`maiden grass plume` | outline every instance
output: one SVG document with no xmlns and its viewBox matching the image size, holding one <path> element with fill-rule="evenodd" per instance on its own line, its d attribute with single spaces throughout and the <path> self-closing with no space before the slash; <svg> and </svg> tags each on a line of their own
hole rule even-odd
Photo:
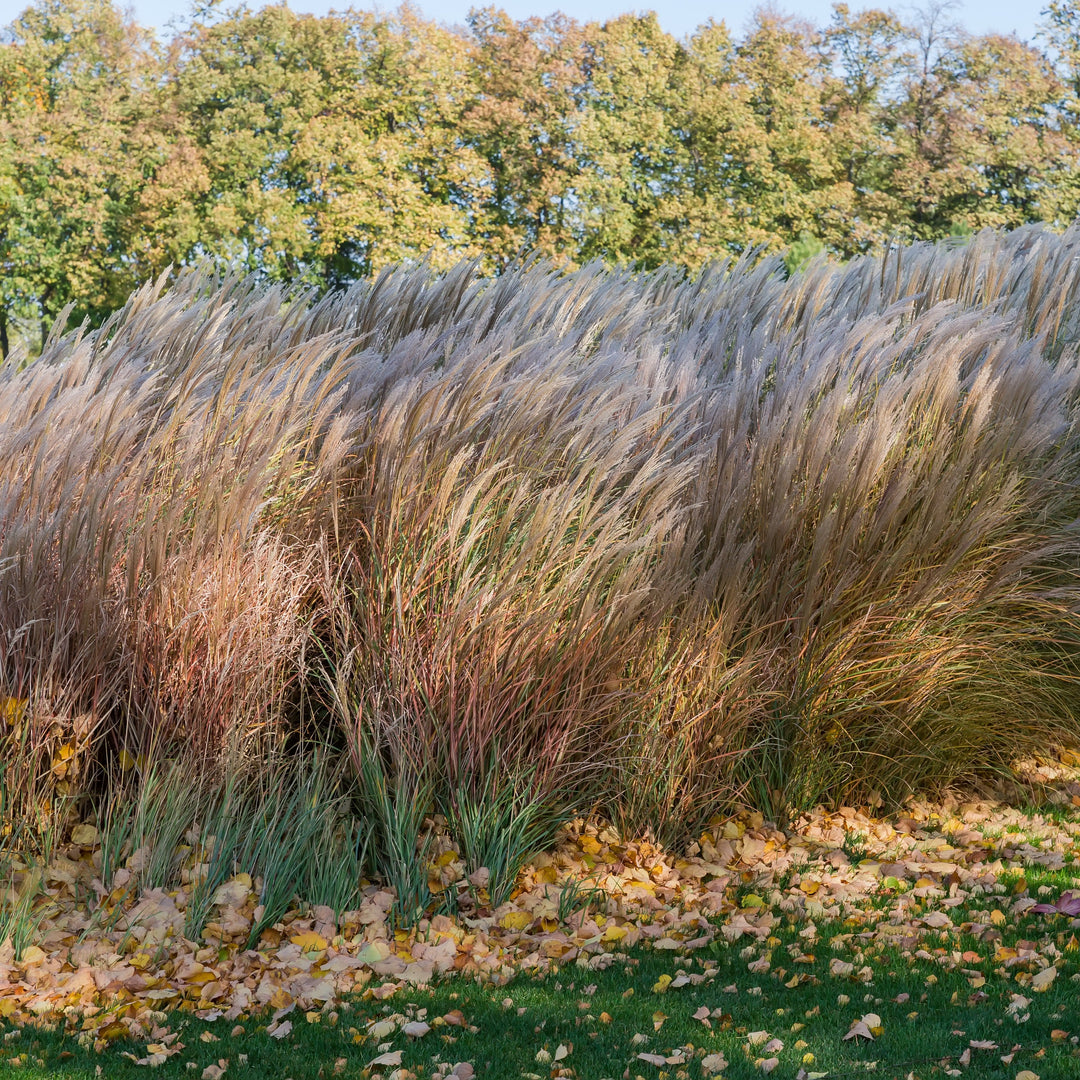
<svg viewBox="0 0 1080 1080">
<path fill-rule="evenodd" d="M 409 876 L 429 818 L 447 823 L 471 863 L 487 862 L 492 897 L 505 895 L 530 845 L 544 846 L 565 814 L 597 812 L 630 831 L 678 842 L 735 800 L 752 801 L 776 818 L 821 802 L 902 798 L 991 771 L 1029 748 L 1078 740 L 1080 619 L 1079 234 L 1025 229 L 956 246 L 913 246 L 837 267 L 816 260 L 790 279 L 778 259 L 717 264 L 696 277 L 526 264 L 488 281 L 465 263 L 440 276 L 405 267 L 322 297 L 194 271 L 141 288 L 100 330 L 54 336 L 31 364 L 12 356 L 0 370 L 0 730 L 5 820 L 42 837 L 83 794 L 97 801 L 105 877 L 138 849 L 147 884 L 169 881 L 177 843 L 200 845 L 208 874 L 187 915 L 197 930 L 216 886 L 246 860 L 262 872 L 266 918 L 289 903 L 304 873 L 292 856 L 365 865 L 394 883 L 403 919 L 429 904 L 427 877 Z M 305 883 L 335 908 L 351 902 L 345 878 Z M 281 763 L 323 746 L 318 782 Z M 296 838 L 289 853 L 267 836 Z"/>
</svg>

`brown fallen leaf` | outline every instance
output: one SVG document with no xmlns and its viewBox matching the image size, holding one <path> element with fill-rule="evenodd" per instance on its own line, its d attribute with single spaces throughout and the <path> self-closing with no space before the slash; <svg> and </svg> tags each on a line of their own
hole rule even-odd
<svg viewBox="0 0 1080 1080">
<path fill-rule="evenodd" d="M 396 1066 L 401 1065 L 402 1051 L 398 1050 L 381 1054 L 369 1062 L 367 1068 L 379 1065 Z"/>
<path fill-rule="evenodd" d="M 872 1042 L 875 1037 L 872 1029 L 863 1019 L 854 1022 L 848 1032 L 843 1037 L 843 1041 L 847 1041 L 862 1038 Z"/>
<path fill-rule="evenodd" d="M 728 1068 L 728 1063 L 723 1053 L 717 1052 L 706 1056 L 702 1058 L 700 1063 L 703 1071 L 706 1075 L 714 1075 L 722 1072 Z"/>
</svg>

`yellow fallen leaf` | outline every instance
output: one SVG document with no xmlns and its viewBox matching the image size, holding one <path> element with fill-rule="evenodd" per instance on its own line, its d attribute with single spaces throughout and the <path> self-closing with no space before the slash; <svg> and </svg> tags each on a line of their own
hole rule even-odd
<svg viewBox="0 0 1080 1080">
<path fill-rule="evenodd" d="M 289 938 L 290 942 L 298 946 L 305 952 L 326 950 L 328 943 L 326 939 L 313 931 L 308 931 L 294 935 Z"/>
<path fill-rule="evenodd" d="M 10 696 L 0 699 L 0 721 L 13 727 L 18 725 L 22 719 L 29 703 L 28 699 L 18 699 Z"/>
<path fill-rule="evenodd" d="M 751 893 L 743 897 L 741 905 L 743 909 L 760 908 L 764 906 L 764 900 L 756 894 Z"/>
<path fill-rule="evenodd" d="M 662 994 L 666 992 L 672 980 L 671 976 L 667 974 L 663 974 L 651 988 L 653 993 Z"/>
<path fill-rule="evenodd" d="M 71 836 L 71 842 L 82 847 L 92 848 L 96 845 L 98 838 L 98 831 L 95 826 L 88 824 L 78 824 L 72 829 Z"/>
<path fill-rule="evenodd" d="M 994 909 L 990 914 L 990 921 L 996 926 L 1004 925 L 1007 919 L 1003 912 L 998 909 Z"/>
<path fill-rule="evenodd" d="M 661 1011 L 657 1011 L 652 1014 L 652 1019 L 655 1031 L 659 1032 L 661 1029 L 668 1016 Z"/>
<path fill-rule="evenodd" d="M 499 924 L 505 929 L 513 931 L 523 931 L 532 923 L 532 917 L 528 912 L 512 911 L 503 916 Z"/>
<path fill-rule="evenodd" d="M 601 940 L 605 943 L 610 943 L 622 940 L 629 933 L 629 928 L 625 926 L 609 925 L 605 929 L 602 935 Z"/>
<path fill-rule="evenodd" d="M 129 771 L 137 766 L 136 758 L 126 749 L 121 749 L 119 756 L 119 762 L 120 766 L 123 771 Z"/>
</svg>

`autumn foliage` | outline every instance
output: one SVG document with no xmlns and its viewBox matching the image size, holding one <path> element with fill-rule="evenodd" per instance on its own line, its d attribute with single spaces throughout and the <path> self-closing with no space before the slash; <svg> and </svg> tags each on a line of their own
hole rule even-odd
<svg viewBox="0 0 1080 1080">
<path fill-rule="evenodd" d="M 828 25 L 816 27 L 763 11 L 743 33 L 711 21 L 681 42 L 663 31 L 652 13 L 584 25 L 567 16 L 516 21 L 494 7 L 475 10 L 462 28 L 436 25 L 406 6 L 395 12 L 346 11 L 317 19 L 278 7 L 227 14 L 211 7 L 158 41 L 106 0 L 37 0 L 4 29 L 0 58 L 0 352 L 24 343 L 36 352 L 42 332 L 69 303 L 70 326 L 88 315 L 95 324 L 121 306 L 131 289 L 166 269 L 210 257 L 222 268 L 257 272 L 270 281 L 343 286 L 384 267 L 427 256 L 439 270 L 471 257 L 492 273 L 531 251 L 569 267 L 598 260 L 649 269 L 669 264 L 695 272 L 712 260 L 753 250 L 824 249 L 839 259 L 883 251 L 888 244 L 1043 222 L 1062 228 L 1076 216 L 1080 30 L 1074 5 L 1050 3 L 1035 41 L 964 35 L 940 5 L 910 18 L 838 4 Z"/>
</svg>

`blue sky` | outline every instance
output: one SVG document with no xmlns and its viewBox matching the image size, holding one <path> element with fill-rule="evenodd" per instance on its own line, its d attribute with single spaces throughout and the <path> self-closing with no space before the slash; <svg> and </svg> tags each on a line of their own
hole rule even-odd
<svg viewBox="0 0 1080 1080">
<path fill-rule="evenodd" d="M 737 35 L 744 29 L 759 0 L 682 0 L 654 5 L 608 0 L 504 0 L 499 6 L 516 18 L 547 14 L 560 9 L 581 21 L 602 20 L 629 10 L 658 10 L 661 25 L 670 33 L 680 37 L 711 17 L 725 22 Z M 955 4 L 950 17 L 973 33 L 1016 32 L 1021 39 L 1030 39 L 1034 34 L 1045 0 L 969 0 Z M 143 25 L 164 28 L 172 17 L 185 15 L 190 9 L 187 0 L 129 0 L 136 17 Z M 469 0 L 420 0 L 418 6 L 426 17 L 451 24 L 462 22 L 470 7 L 487 5 Z M 781 10 L 808 18 L 823 26 L 830 18 L 832 0 L 780 0 L 774 5 Z M 290 0 L 289 6 L 296 11 L 324 14 L 333 7 L 346 8 L 350 0 Z M 863 7 L 890 7 L 902 16 L 919 4 L 901 3 L 861 3 L 857 0 L 848 0 L 853 11 Z M 392 10 L 397 2 L 375 4 L 354 0 L 352 7 Z M 12 16 L 25 5 L 18 0 L 0 0 L 0 13 L 10 6 Z M 264 6 L 260 0 L 247 0 L 252 9 Z"/>
</svg>

